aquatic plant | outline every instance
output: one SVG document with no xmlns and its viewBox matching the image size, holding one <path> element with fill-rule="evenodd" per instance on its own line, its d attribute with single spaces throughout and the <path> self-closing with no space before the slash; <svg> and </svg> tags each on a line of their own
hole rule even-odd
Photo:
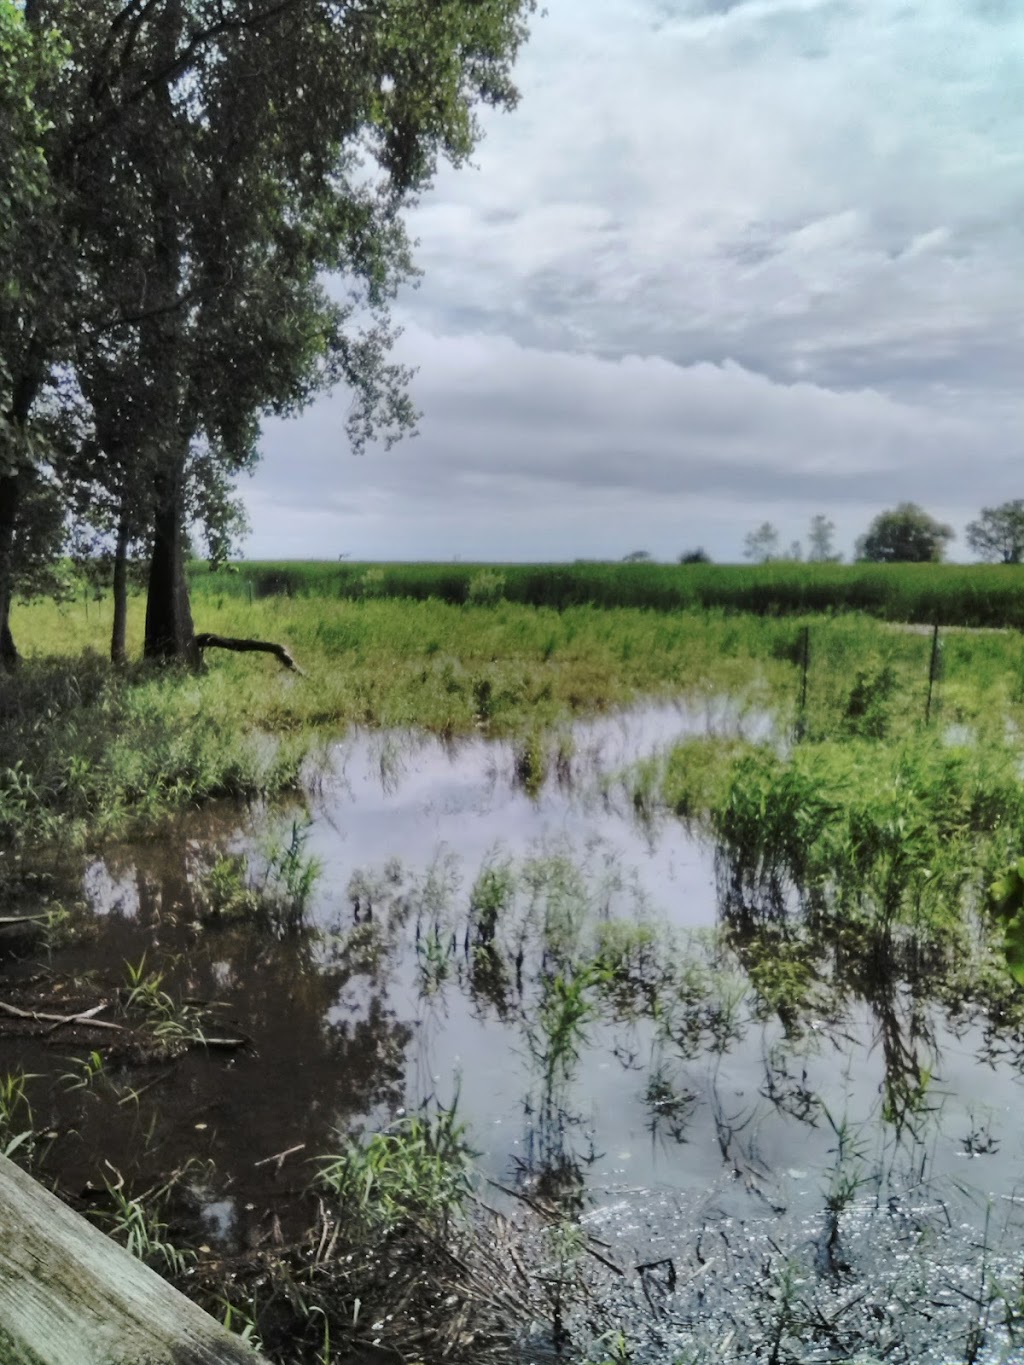
<svg viewBox="0 0 1024 1365">
<path fill-rule="evenodd" d="M 94 1216 L 103 1223 L 108 1234 L 123 1245 L 134 1256 L 148 1265 L 180 1279 L 197 1257 L 190 1248 L 180 1247 L 170 1240 L 168 1225 L 160 1215 L 173 1182 L 133 1197 L 126 1194 L 122 1182 L 112 1183 L 108 1181 L 105 1188 L 112 1208 L 94 1211 Z"/>
<path fill-rule="evenodd" d="M 20 1071 L 0 1074 L 0 1154 L 10 1158 L 20 1151 L 23 1159 L 31 1157 L 34 1135 L 32 1112 L 26 1092 L 27 1082 L 36 1078 L 31 1074 Z"/>
<path fill-rule="evenodd" d="M 410 1220 L 419 1221 L 442 1234 L 452 1221 L 462 1216 L 473 1185 L 473 1150 L 468 1143 L 466 1125 L 458 1118 L 458 1098 L 448 1107 L 438 1105 L 434 1110 L 404 1115 L 364 1142 L 349 1137 L 338 1154 L 319 1158 L 318 1186 L 337 1200 L 347 1218 L 357 1220 L 360 1226 L 379 1233 L 389 1231 Z"/>
</svg>

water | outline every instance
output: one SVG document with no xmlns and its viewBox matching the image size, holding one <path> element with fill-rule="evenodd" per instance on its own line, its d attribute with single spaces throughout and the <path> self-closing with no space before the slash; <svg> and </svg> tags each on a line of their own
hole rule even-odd
<svg viewBox="0 0 1024 1365">
<path fill-rule="evenodd" d="M 37 954 L 11 958 L 3 967 L 4 999 L 63 1014 L 115 998 L 132 966 L 163 972 L 162 988 L 202 1008 L 205 1028 L 246 1046 L 190 1050 L 175 1058 L 147 1059 L 80 1028 L 47 1032 L 2 1022 L 0 1069 L 30 1071 L 41 1166 L 84 1194 L 116 1175 L 142 1187 L 187 1164 L 206 1240 L 232 1247 L 256 1246 L 276 1221 L 297 1230 L 309 1221 L 311 1160 L 338 1147 L 338 1134 L 378 1124 L 429 1101 L 458 1102 L 487 1177 L 504 1188 L 543 1194 L 553 1170 L 575 1190 L 587 1218 L 631 1265 L 669 1255 L 706 1275 L 692 1252 L 699 1229 L 741 1227 L 751 1267 L 768 1244 L 807 1249 L 820 1237 L 822 1205 L 852 1170 L 858 1183 L 845 1236 L 870 1266 L 877 1209 L 927 1178 L 929 1219 L 954 1188 L 974 1237 L 987 1205 L 1012 1208 L 1024 1154 L 1022 1077 L 1013 1055 L 984 1062 L 985 1021 L 948 1019 L 943 1009 L 895 990 L 868 1003 L 854 991 L 787 1028 L 777 1014 L 753 1010 L 734 956 L 728 971 L 708 936 L 724 914 L 714 848 L 675 818 L 639 819 L 623 771 L 695 732 L 770 737 L 770 718 L 712 700 L 701 710 L 660 704 L 574 726 L 570 754 L 532 794 L 524 789 L 514 746 L 481 738 L 446 744 L 413 733 L 353 734 L 338 741 L 310 799 L 303 854 L 322 867 L 308 915 L 316 933 L 278 936 L 245 920 L 221 926 L 204 921 L 199 886 L 218 858 L 246 854 L 258 880 L 268 831 L 307 820 L 304 806 L 272 811 L 219 806 L 191 815 L 145 843 L 111 847 L 89 860 L 80 881 L 84 930 L 41 963 Z M 616 921 L 674 937 L 676 955 L 692 954 L 714 1008 L 685 1045 L 670 1042 L 652 1019 L 602 1008 L 587 1020 L 571 1072 L 554 1097 L 543 1088 L 537 1053 L 541 970 L 553 936 L 568 934 L 581 950 Z M 505 978 L 485 974 L 471 934 L 471 888 L 486 867 L 509 869 L 517 890 L 502 916 Z M 880 1122 L 887 1081 L 899 1068 L 923 1083 L 901 1126 Z M 87 1093 L 69 1087 L 67 1056 L 104 1047 L 104 1077 Z M 707 1313 L 725 1329 L 731 1280 L 706 1272 Z M 697 1309 L 679 1288 L 661 1297 L 684 1328 Z M 643 1313 L 635 1278 L 622 1312 Z"/>
</svg>

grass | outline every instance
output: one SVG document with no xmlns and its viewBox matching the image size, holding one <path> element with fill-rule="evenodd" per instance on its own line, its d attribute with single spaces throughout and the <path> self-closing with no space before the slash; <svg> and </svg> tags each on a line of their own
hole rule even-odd
<svg viewBox="0 0 1024 1365">
<path fill-rule="evenodd" d="M 203 675 L 135 668 L 115 673 L 102 658 L 111 609 L 109 600 L 60 606 L 42 600 L 16 609 L 14 625 L 28 662 L 18 675 L 0 681 L 0 846 L 62 842 L 69 845 L 151 826 L 166 813 L 219 797 L 248 798 L 296 789 L 324 741 L 349 726 L 420 727 L 447 736 L 479 732 L 517 736 L 516 768 L 525 790 L 533 792 L 568 760 L 550 733 L 572 717 L 630 704 L 640 697 L 729 695 L 748 708 L 770 710 L 808 736 L 890 737 L 921 726 L 927 709 L 931 640 L 861 615 L 793 618 L 690 609 L 671 612 L 623 606 L 529 605 L 502 598 L 479 605 L 371 596 L 352 600 L 327 591 L 333 566 L 294 566 L 303 590 L 293 596 L 253 597 L 215 590 L 215 576 L 198 575 L 194 614 L 203 630 L 283 640 L 308 674 L 295 678 L 269 659 L 211 653 Z M 931 720 L 985 728 L 1024 720 L 1024 649 L 1015 633 L 946 633 L 941 677 L 934 689 Z M 138 650 L 142 602 L 135 598 L 130 613 L 130 649 Z M 802 684 L 804 627 L 809 629 L 807 687 Z M 613 569 L 617 580 L 646 568 Z"/>
<path fill-rule="evenodd" d="M 944 625 L 1024 627 L 1024 602 L 1021 598 L 1022 569 L 1018 566 L 908 564 L 901 565 L 780 563 L 754 566 L 630 564 L 593 562 L 501 565 L 417 563 L 383 564 L 294 562 L 245 562 L 214 572 L 196 565 L 192 577 L 198 601 L 237 599 L 258 601 L 273 597 L 335 599 L 353 601 L 381 598 L 434 599 L 454 605 L 508 602 L 563 610 L 578 606 L 645 608 L 659 611 L 716 610 L 766 615 L 862 612 L 890 621 L 938 622 Z"/>
</svg>

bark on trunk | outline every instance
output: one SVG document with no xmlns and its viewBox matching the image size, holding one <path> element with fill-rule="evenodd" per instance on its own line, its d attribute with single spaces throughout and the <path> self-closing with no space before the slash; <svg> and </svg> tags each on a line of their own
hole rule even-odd
<svg viewBox="0 0 1024 1365">
<path fill-rule="evenodd" d="M 116 666 L 123 666 L 127 663 L 126 642 L 127 610 L 127 554 L 130 536 L 127 521 L 123 519 L 119 521 L 113 571 L 113 619 L 110 654 L 112 663 Z"/>
<path fill-rule="evenodd" d="M 16 473 L 0 477 L 0 669 L 12 672 L 21 660 L 10 631 L 9 616 L 13 594 L 14 548 L 15 525 L 21 490 L 21 480 Z"/>
<path fill-rule="evenodd" d="M 199 652 L 195 642 L 185 570 L 184 540 L 184 497 L 185 487 L 184 458 L 179 458 L 173 467 L 161 472 L 155 480 L 156 498 L 152 552 L 148 585 L 144 653 L 145 659 L 166 661 L 177 659 L 198 666 Z"/>
</svg>

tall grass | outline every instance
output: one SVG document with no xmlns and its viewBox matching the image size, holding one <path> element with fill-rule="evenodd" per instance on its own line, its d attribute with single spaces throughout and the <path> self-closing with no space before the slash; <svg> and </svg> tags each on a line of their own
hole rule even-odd
<svg viewBox="0 0 1024 1365">
<path fill-rule="evenodd" d="M 369 598 L 433 598 L 450 604 L 508 602 L 564 609 L 574 606 L 637 607 L 665 611 L 715 609 L 773 615 L 857 611 L 894 621 L 938 622 L 944 625 L 1024 627 L 1024 600 L 1021 593 L 1024 572 L 1018 566 L 906 564 L 897 565 L 780 563 L 755 566 L 630 564 L 591 562 L 568 564 L 484 564 L 280 562 L 253 561 L 212 572 L 197 565 L 192 582 L 199 600 L 234 597 L 254 601 L 277 596 L 363 600 Z"/>
<path fill-rule="evenodd" d="M 798 718 L 805 737 L 895 738 L 922 725 L 928 694 L 930 638 L 859 615 L 792 618 L 702 610 L 658 611 L 584 605 L 557 608 L 498 600 L 485 605 L 453 605 L 441 600 L 352 600 L 328 594 L 330 566 L 312 566 L 302 582 L 322 595 L 246 597 L 241 576 L 223 575 L 231 591 L 215 592 L 216 575 L 197 578 L 196 619 L 201 627 L 222 634 L 283 640 L 302 663 L 306 677 L 286 673 L 270 658 L 210 652 L 203 674 L 142 668 L 112 671 L 100 654 L 110 623 L 110 601 L 58 605 L 41 601 L 17 608 L 14 625 L 27 662 L 17 675 L 0 678 L 0 845 L 78 844 L 219 796 L 250 797 L 300 786 L 304 764 L 335 733 L 353 724 L 423 728 L 445 736 L 479 733 L 516 736 L 518 777 L 536 791 L 554 762 L 543 732 L 573 718 L 653 697 L 730 695 L 749 707 L 774 711 L 783 731 Z M 1015 632 L 947 633 L 931 713 L 932 724 L 955 722 L 989 730 L 1024 721 L 1024 648 Z M 130 611 L 130 642 L 138 648 L 143 603 L 136 597 Z M 802 682 L 804 628 L 809 628 L 807 686 Z M 614 569 L 619 579 L 638 566 Z"/>
</svg>

